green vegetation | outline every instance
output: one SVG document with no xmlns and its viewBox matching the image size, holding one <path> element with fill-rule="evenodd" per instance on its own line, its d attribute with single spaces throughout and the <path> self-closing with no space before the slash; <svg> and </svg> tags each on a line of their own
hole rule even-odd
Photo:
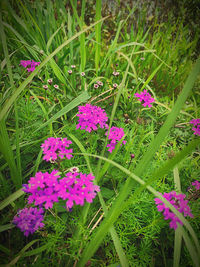
<svg viewBox="0 0 200 267">
<path fill-rule="evenodd" d="M 142 9 L 129 3 L 124 7 L 120 1 L 114 1 L 112 14 L 108 1 L 94 0 L 60 0 L 10 1 L 2 0 L 0 15 L 1 56 L 0 127 L 0 208 L 1 212 L 0 237 L 0 263 L 4 266 L 108 266 L 112 267 L 123 266 L 175 266 L 187 267 L 200 265 L 200 216 L 199 212 L 200 196 L 200 189 L 195 190 L 191 183 L 199 180 L 200 154 L 199 150 L 200 138 L 193 133 L 191 120 L 200 118 L 200 99 L 199 86 L 200 62 L 198 58 L 199 26 L 192 22 L 187 10 L 185 1 L 179 4 L 180 12 L 175 20 L 176 9 L 172 10 L 167 17 L 156 7 L 152 16 L 147 15 L 149 9 L 145 5 Z M 30 177 L 35 177 L 38 172 L 52 172 L 55 168 L 62 177 L 73 167 L 79 168 L 79 172 L 95 176 L 94 183 L 99 186 L 100 190 L 92 201 L 66 208 L 66 200 L 61 199 L 48 209 L 44 209 L 44 226 L 26 237 L 13 223 L 13 219 L 19 210 L 36 206 L 27 202 L 28 195 L 22 189 L 23 185 L 29 183 Z M 102 108 L 106 112 L 108 119 L 108 127 L 89 132 L 83 129 L 77 129 L 79 108 L 87 103 Z M 73 155 L 71 159 L 44 161 L 44 152 L 41 146 L 50 137 L 72 140 Z M 193 217 L 185 216 L 161 195 L 172 191 L 185 194 Z M 154 198 L 159 198 L 182 223 L 176 230 L 169 227 L 169 223 L 158 210 Z M 125 134 L 118 140 L 112 154 L 108 150 L 112 127 L 122 128 Z M 142 105 L 135 94 L 143 92 L 146 89 L 154 100 L 151 107 Z M 28 71 L 23 61 L 33 60 L 40 63 Z"/>
</svg>

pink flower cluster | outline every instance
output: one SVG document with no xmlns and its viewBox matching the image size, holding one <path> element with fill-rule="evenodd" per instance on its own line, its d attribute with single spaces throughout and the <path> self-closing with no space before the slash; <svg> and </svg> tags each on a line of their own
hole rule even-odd
<svg viewBox="0 0 200 267">
<path fill-rule="evenodd" d="M 44 160 L 49 161 L 55 161 L 58 157 L 62 159 L 65 157 L 70 160 L 73 156 L 70 154 L 73 153 L 73 149 L 67 149 L 72 142 L 66 138 L 60 139 L 62 138 L 57 138 L 51 137 L 47 139 L 46 139 L 44 143 L 41 146 L 45 155 L 43 158 Z"/>
<path fill-rule="evenodd" d="M 145 107 L 148 106 L 148 107 L 152 107 L 151 103 L 155 102 L 155 99 L 151 97 L 151 95 L 146 91 L 148 90 L 144 90 L 144 91 L 139 94 L 140 93 L 135 93 L 134 95 L 140 99 L 138 99 L 141 103 L 142 101 L 145 103 L 141 104 Z"/>
<path fill-rule="evenodd" d="M 200 182 L 196 180 L 195 182 L 192 182 L 192 184 L 195 188 L 196 190 L 200 190 Z"/>
<path fill-rule="evenodd" d="M 33 72 L 35 69 L 35 67 L 40 65 L 40 62 L 36 62 L 33 60 L 21 60 L 20 63 L 20 65 L 28 69 L 26 70 L 29 72 Z"/>
<path fill-rule="evenodd" d="M 96 130 L 99 128 L 97 127 L 99 124 L 100 128 L 108 128 L 108 126 L 106 123 L 108 120 L 107 114 L 105 113 L 104 109 L 99 108 L 101 107 L 90 105 L 92 104 L 87 104 L 84 106 L 79 106 L 78 108 L 79 112 L 77 115 L 77 117 L 79 117 L 78 125 L 77 123 L 76 129 L 80 128 L 81 130 L 85 129 L 86 131 L 91 132 L 92 130 Z"/>
<path fill-rule="evenodd" d="M 44 213 L 43 209 L 40 208 L 39 210 L 36 208 L 31 207 L 29 208 L 25 208 L 21 210 L 19 210 L 13 219 L 13 223 L 23 232 L 25 236 L 28 236 L 29 234 L 33 234 L 34 232 L 40 228 L 44 227 L 44 223 L 42 223 L 42 222 L 44 218 L 43 213 Z"/>
<path fill-rule="evenodd" d="M 195 135 L 199 135 L 200 137 L 200 119 L 198 118 L 196 119 L 194 119 L 190 121 L 190 124 L 194 124 L 192 125 L 197 127 L 196 128 L 194 127 L 191 129 L 193 130 Z"/>
<path fill-rule="evenodd" d="M 23 185 L 24 186 L 23 191 L 30 194 L 28 198 L 28 202 L 29 204 L 33 203 L 40 206 L 44 204 L 44 207 L 47 209 L 53 207 L 54 202 L 58 202 L 60 197 L 63 201 L 67 199 L 66 207 L 71 209 L 74 204 L 79 205 L 84 205 L 84 201 L 91 203 L 93 199 L 100 190 L 99 186 L 93 184 L 92 180 L 93 181 L 95 177 L 90 174 L 86 174 L 74 172 L 70 172 L 66 173 L 64 178 L 59 179 L 58 171 L 54 170 L 49 174 L 48 172 L 43 173 L 41 172 L 36 173 L 35 177 L 31 177 L 27 184 Z"/>
<path fill-rule="evenodd" d="M 161 194 L 164 198 L 168 200 L 179 212 L 184 214 L 184 216 L 188 216 L 193 217 L 192 212 L 191 214 L 190 207 L 187 205 L 188 201 L 189 200 L 184 200 L 185 196 L 186 198 L 185 194 L 177 194 L 175 191 L 171 191 L 173 192 Z M 159 198 L 154 198 L 156 205 L 157 203 L 157 208 L 159 212 L 162 212 L 163 210 L 164 219 L 167 220 L 171 220 L 170 224 L 170 228 L 172 228 L 176 230 L 177 226 L 177 223 L 179 223 L 182 225 L 183 225 L 182 221 L 172 212 L 170 210 Z"/>
<path fill-rule="evenodd" d="M 115 148 L 115 147 L 119 141 L 123 138 L 124 134 L 124 130 L 123 128 L 113 127 L 115 126 L 111 127 L 110 132 L 108 138 L 108 140 L 111 140 L 109 145 L 108 143 L 107 146 L 108 147 L 110 148 L 108 150 L 111 154 L 112 152 Z M 126 144 L 126 141 L 123 140 L 122 144 Z M 109 132 L 106 132 L 106 136 L 108 133 Z"/>
</svg>

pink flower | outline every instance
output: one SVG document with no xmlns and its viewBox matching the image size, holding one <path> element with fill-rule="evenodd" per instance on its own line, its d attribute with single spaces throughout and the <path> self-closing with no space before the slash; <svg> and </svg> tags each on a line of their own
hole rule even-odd
<svg viewBox="0 0 200 267">
<path fill-rule="evenodd" d="M 70 160 L 73 156 L 70 154 L 73 153 L 73 149 L 67 149 L 72 142 L 66 138 L 60 139 L 62 138 L 57 138 L 51 137 L 46 140 L 45 141 L 41 146 L 45 155 L 43 158 L 44 160 L 49 161 L 53 161 L 57 160 L 58 156 L 61 160 L 62 159 L 65 157 Z"/>
<path fill-rule="evenodd" d="M 77 115 L 77 117 L 79 117 L 78 125 L 77 123 L 76 129 L 80 128 L 81 130 L 85 129 L 86 131 L 90 132 L 93 130 L 97 130 L 99 125 L 101 129 L 102 128 L 107 128 L 108 126 L 106 123 L 108 120 L 107 114 L 105 113 L 104 109 L 99 108 L 101 107 L 90 105 L 92 104 L 87 104 L 84 106 L 79 106 L 78 108 L 79 112 Z"/>
<path fill-rule="evenodd" d="M 33 60 L 26 60 L 28 61 L 24 60 L 21 60 L 20 63 L 20 65 L 28 69 L 26 70 L 29 72 L 30 72 L 34 71 L 36 66 L 40 65 L 40 62 L 36 62 Z M 31 67 L 28 67 L 29 66 Z"/>
<path fill-rule="evenodd" d="M 200 182 L 196 180 L 195 182 L 192 182 L 192 184 L 195 188 L 196 190 L 200 190 Z"/>
<path fill-rule="evenodd" d="M 187 197 L 183 194 L 178 194 L 174 191 L 173 191 L 169 193 L 164 193 L 163 195 L 160 193 L 163 197 L 169 201 L 174 207 L 186 217 L 187 216 L 193 217 L 192 212 L 191 214 L 190 207 L 186 204 L 188 204 L 188 200 L 184 200 L 185 197 Z M 170 210 L 159 198 L 156 198 L 154 199 L 157 206 L 157 208 L 159 212 L 163 212 L 164 218 L 166 220 L 171 220 L 170 224 L 170 228 L 172 228 L 176 230 L 177 226 L 177 223 L 179 223 L 182 225 L 183 225 L 182 221 L 172 212 Z"/>
<path fill-rule="evenodd" d="M 43 213 L 44 213 L 43 209 L 40 208 L 39 210 L 36 208 L 31 207 L 29 208 L 25 208 L 21 210 L 18 211 L 13 220 L 13 224 L 14 224 L 23 232 L 25 236 L 28 236 L 29 234 L 33 234 L 34 232 L 40 228 L 44 227 L 44 223 L 42 223 L 42 222 L 44 218 Z"/>
<path fill-rule="evenodd" d="M 197 127 L 196 128 L 194 127 L 191 129 L 194 131 L 194 135 L 199 135 L 200 137 L 200 119 L 198 118 L 196 119 L 194 119 L 190 121 L 190 124 L 194 124 L 192 125 Z"/>
<path fill-rule="evenodd" d="M 144 91 L 139 94 L 140 93 L 137 93 L 133 94 L 140 99 L 138 99 L 141 103 L 142 101 L 145 103 L 141 104 L 145 107 L 148 106 L 148 107 L 152 107 L 151 103 L 155 102 L 155 99 L 151 97 L 151 96 L 145 89 Z"/>
<path fill-rule="evenodd" d="M 115 148 L 116 144 L 117 146 L 118 141 L 120 141 L 124 135 L 124 130 L 123 128 L 113 127 L 115 126 L 111 127 L 109 135 L 108 140 L 111 140 L 110 144 L 106 144 L 108 145 L 106 146 L 110 148 L 108 150 L 111 154 L 112 152 Z M 126 141 L 121 142 L 124 144 L 126 144 Z M 108 133 L 107 131 L 105 135 L 109 134 Z"/>
</svg>

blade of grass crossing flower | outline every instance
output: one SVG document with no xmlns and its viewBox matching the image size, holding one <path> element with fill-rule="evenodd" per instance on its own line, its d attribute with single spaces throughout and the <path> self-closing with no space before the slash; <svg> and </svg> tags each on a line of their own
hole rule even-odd
<svg viewBox="0 0 200 267">
<path fill-rule="evenodd" d="M 49 62 L 55 55 L 67 45 L 82 34 L 82 33 L 87 31 L 96 25 L 96 24 L 101 22 L 105 20 L 109 16 L 102 18 L 100 21 L 96 22 L 89 26 L 84 29 L 73 36 L 69 39 L 65 41 L 58 47 L 49 55 L 44 59 L 41 63 L 27 78 L 15 91 L 5 104 L 3 106 L 0 112 L 0 120 L 2 120 L 7 114 L 8 116 L 8 111 L 9 111 L 13 103 L 20 93 L 23 91 L 27 84 L 31 82 L 33 78 L 45 64 Z"/>
<path fill-rule="evenodd" d="M 100 23 L 95 26 L 95 36 L 96 40 L 95 49 L 95 65 L 96 73 L 98 76 L 99 63 L 100 59 L 101 47 L 101 23 Z M 101 17 L 101 10 L 102 0 L 96 0 L 96 15 L 95 20 L 98 21 Z"/>
<path fill-rule="evenodd" d="M 9 205 L 24 194 L 24 190 L 23 192 L 22 189 L 17 190 L 15 193 L 12 194 L 1 202 L 0 203 L 0 210 L 1 210 L 8 206 Z"/>
<path fill-rule="evenodd" d="M 127 267 L 129 266 L 128 261 L 126 257 L 119 239 L 117 234 L 113 226 L 112 226 L 109 231 L 113 240 L 115 247 L 120 259 L 122 266 Z M 83 154 L 83 156 L 84 156 L 90 172 L 93 173 L 92 170 L 89 158 L 86 153 L 86 151 L 84 147 L 78 139 L 73 135 L 67 132 L 69 131 L 65 130 L 66 134 L 75 142 Z M 89 209 L 90 205 L 88 204 L 83 208 L 82 213 L 83 223 L 85 223 Z M 106 205 L 100 192 L 98 193 L 103 210 L 106 217 L 107 211 Z M 76 239 L 77 238 L 78 239 L 80 232 L 80 228 L 77 228 L 77 230 L 74 235 Z M 118 144 L 119 146 L 121 145 L 119 144 Z"/>
<path fill-rule="evenodd" d="M 182 236 L 183 234 L 182 227 L 181 227 L 177 226 L 179 227 L 175 230 L 174 249 L 174 254 L 173 263 L 173 267 L 178 267 L 180 262 L 181 251 L 182 241 Z M 177 165 L 173 170 L 174 176 L 174 180 L 175 188 L 178 193 L 181 193 L 181 187 L 179 173 Z"/>
</svg>

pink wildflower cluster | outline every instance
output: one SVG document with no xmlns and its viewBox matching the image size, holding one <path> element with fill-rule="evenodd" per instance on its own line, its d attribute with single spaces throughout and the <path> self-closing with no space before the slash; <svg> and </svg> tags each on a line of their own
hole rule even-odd
<svg viewBox="0 0 200 267">
<path fill-rule="evenodd" d="M 29 72 L 33 72 L 35 69 L 35 67 L 40 65 L 40 62 L 36 62 L 33 60 L 21 60 L 20 63 L 20 65 L 28 69 L 26 70 Z"/>
<path fill-rule="evenodd" d="M 148 90 L 144 90 L 144 91 L 139 94 L 140 93 L 135 93 L 134 95 L 140 99 L 138 99 L 141 103 L 142 101 L 145 103 L 141 104 L 145 107 L 148 106 L 148 107 L 152 107 L 151 103 L 155 102 L 155 99 L 151 97 L 151 95 L 146 91 Z"/>
<path fill-rule="evenodd" d="M 31 207 L 29 208 L 25 208 L 21 210 L 19 210 L 13 219 L 13 223 L 23 232 L 25 236 L 28 236 L 29 234 L 33 234 L 34 232 L 40 228 L 44 227 L 44 223 L 42 223 L 42 222 L 44 218 L 43 213 L 44 213 L 43 209 L 40 208 L 39 210 L 36 208 Z"/>
<path fill-rule="evenodd" d="M 62 159 L 64 158 L 64 155 L 67 159 L 71 159 L 73 156 L 70 154 L 73 153 L 73 149 L 67 149 L 72 142 L 66 138 L 60 139 L 62 138 L 57 138 L 51 137 L 46 140 L 45 141 L 41 146 L 45 155 L 43 158 L 44 160 L 49 161 L 55 161 L 58 157 Z"/>
<path fill-rule="evenodd" d="M 85 129 L 86 131 L 91 132 L 92 130 L 96 130 L 99 128 L 97 127 L 99 124 L 100 128 L 108 128 L 108 126 L 106 123 L 108 120 L 107 114 L 105 113 L 104 109 L 99 108 L 101 107 L 90 105 L 92 104 L 87 104 L 84 106 L 79 106 L 78 108 L 79 112 L 77 115 L 77 117 L 79 117 L 78 125 L 77 123 L 76 129 L 80 128 L 81 130 Z"/>
<path fill-rule="evenodd" d="M 193 130 L 195 135 L 199 135 L 200 137 L 200 118 L 196 118 L 198 119 L 194 119 L 190 121 L 190 124 L 194 124 L 192 125 L 197 127 L 196 128 L 194 127 L 191 129 Z"/>
<path fill-rule="evenodd" d="M 43 173 L 41 172 L 36 173 L 35 177 L 31 177 L 28 183 L 30 184 L 25 184 L 23 190 L 31 195 L 28 198 L 28 202 L 29 204 L 33 203 L 40 206 L 45 203 L 44 207 L 47 209 L 53 207 L 54 202 L 58 202 L 60 197 L 63 201 L 67 199 L 66 206 L 67 208 L 71 208 L 74 204 L 79 205 L 84 205 L 84 201 L 91 203 L 93 199 L 100 190 L 99 186 L 93 184 L 92 180 L 93 181 L 95 177 L 90 174 L 86 174 L 74 172 L 70 172 L 66 173 L 64 178 L 59 179 L 58 171 L 54 170 L 49 174 L 48 172 Z"/>
<path fill-rule="evenodd" d="M 196 190 L 200 190 L 200 182 L 196 180 L 195 182 L 192 182 L 192 184 L 195 188 Z"/>
<path fill-rule="evenodd" d="M 184 200 L 185 196 L 186 198 L 185 194 L 177 194 L 175 191 L 171 191 L 173 192 L 161 194 L 164 198 L 168 200 L 179 212 L 184 214 L 184 216 L 188 216 L 193 217 L 192 212 L 191 214 L 190 207 L 187 205 L 188 201 L 189 200 Z M 170 210 L 159 198 L 154 198 L 156 205 L 157 203 L 157 208 L 159 212 L 162 212 L 163 210 L 164 219 L 167 220 L 171 220 L 170 224 L 170 228 L 172 228 L 176 230 L 177 226 L 177 223 L 179 223 L 182 225 L 183 225 L 182 221 L 172 212 Z"/>
<path fill-rule="evenodd" d="M 124 134 L 124 130 L 123 128 L 113 127 L 115 126 L 111 127 L 108 138 L 108 140 L 111 140 L 109 145 L 108 143 L 107 146 L 108 147 L 110 148 L 108 150 L 111 154 L 112 152 L 115 148 L 115 147 L 119 141 L 123 138 Z M 121 142 L 124 144 L 126 144 L 126 141 Z M 106 132 L 106 136 L 108 133 L 109 132 Z"/>
</svg>

